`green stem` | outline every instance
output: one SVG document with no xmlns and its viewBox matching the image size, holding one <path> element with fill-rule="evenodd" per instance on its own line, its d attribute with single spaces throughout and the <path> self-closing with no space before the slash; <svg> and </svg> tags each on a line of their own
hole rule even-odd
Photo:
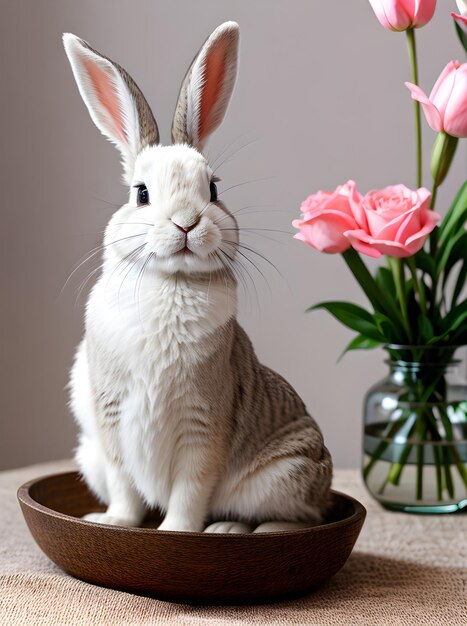
<svg viewBox="0 0 467 626">
<path fill-rule="evenodd" d="M 430 209 L 434 211 L 438 187 L 443 183 L 448 173 L 454 157 L 458 143 L 458 138 L 449 135 L 444 132 L 439 132 L 433 146 L 430 166 L 433 182 L 432 193 L 430 205 Z M 436 252 L 437 242 L 438 236 L 437 229 L 433 229 L 430 238 L 430 251 L 433 256 Z"/>
<path fill-rule="evenodd" d="M 398 486 L 402 473 L 413 446 L 409 441 L 412 436 L 415 427 L 417 423 L 415 414 L 409 414 L 405 421 L 405 424 L 409 423 L 409 427 L 404 434 L 405 443 L 401 445 L 397 460 L 392 464 L 390 469 L 389 469 L 386 481 L 396 486 Z"/>
<path fill-rule="evenodd" d="M 375 465 L 380 459 L 386 450 L 392 443 L 393 437 L 397 435 L 397 433 L 405 427 L 405 421 L 401 422 L 400 420 L 388 423 L 384 437 L 384 438 L 378 445 L 374 452 L 367 452 L 371 457 L 367 464 L 363 469 L 363 478 L 366 480 L 369 474 Z"/>
<path fill-rule="evenodd" d="M 423 494 L 423 480 L 424 458 L 424 449 L 426 433 L 426 424 L 425 424 L 422 416 L 420 416 L 420 420 L 419 429 L 418 433 L 419 443 L 416 448 L 417 467 L 416 490 L 416 500 L 422 500 Z"/>
<path fill-rule="evenodd" d="M 454 487 L 451 470 L 450 463 L 450 459 L 449 452 L 446 447 L 442 447 L 442 454 L 444 462 L 444 466 L 445 478 L 446 489 L 450 498 L 454 498 Z"/>
<path fill-rule="evenodd" d="M 407 263 L 413 279 L 414 284 L 414 288 L 418 295 L 419 299 L 420 309 L 425 316 L 427 311 L 426 306 L 426 302 L 425 287 L 422 279 L 419 280 L 417 274 L 415 261 L 413 257 L 407 257 Z"/>
<path fill-rule="evenodd" d="M 463 482 L 465 487 L 467 487 L 467 471 L 463 462 L 463 461 L 456 448 L 455 445 L 449 447 L 449 450 L 454 460 L 454 462 L 458 470 L 460 476 Z"/>
<path fill-rule="evenodd" d="M 408 444 L 406 443 L 403 449 L 397 462 L 392 465 L 388 473 L 387 481 L 394 485 L 398 486 L 400 481 L 401 475 L 406 463 L 412 449 L 412 444 Z"/>
<path fill-rule="evenodd" d="M 437 195 L 438 185 L 436 184 L 434 184 L 432 189 L 432 193 L 430 203 L 430 209 L 434 211 Z"/>
<path fill-rule="evenodd" d="M 465 486 L 467 486 L 467 472 L 464 466 L 464 464 L 456 448 L 454 442 L 453 445 L 448 447 L 448 452 L 446 452 L 446 456 L 449 458 L 449 451 L 459 472 L 460 476 L 463 481 Z M 454 440 L 454 435 L 451 421 L 447 413 L 444 408 L 439 411 L 440 418 L 444 428 L 446 435 L 446 440 L 450 442 Z"/>
<path fill-rule="evenodd" d="M 442 485 L 443 487 L 442 478 L 442 464 L 439 447 L 435 442 L 432 447 L 433 447 L 433 453 L 435 464 L 436 481 L 437 497 L 438 501 L 442 501 Z"/>
<path fill-rule="evenodd" d="M 433 443 L 432 447 L 435 466 L 436 486 L 437 494 L 437 498 L 440 502 L 443 497 L 443 461 L 441 455 L 441 451 L 439 447 L 439 443 L 442 439 L 438 429 L 438 424 L 430 409 L 428 407 L 426 414 L 427 428 L 430 433 Z"/>
<path fill-rule="evenodd" d="M 434 415 L 428 411 L 427 416 L 427 426 L 431 433 L 432 439 L 436 442 L 453 442 L 452 445 L 445 444 L 439 450 L 436 443 L 434 445 L 436 471 L 438 494 L 442 493 L 442 483 L 441 470 L 444 470 L 446 481 L 446 488 L 450 496 L 453 497 L 454 489 L 451 470 L 451 456 L 463 482 L 467 488 L 467 471 L 463 461 L 455 445 L 452 425 L 449 417 L 447 413 L 444 409 L 440 409 L 439 414 L 445 433 L 445 438 L 440 434 L 437 421 Z M 437 498 L 441 499 L 442 496 Z"/>
<path fill-rule="evenodd" d="M 404 268 L 402 259 L 391 257 L 387 258 L 393 274 L 397 295 L 400 305 L 400 309 L 402 316 L 402 323 L 410 344 L 412 342 L 412 335 L 409 321 L 405 289 L 405 283 Z"/>
<path fill-rule="evenodd" d="M 371 303 L 376 312 L 382 310 L 389 318 L 393 320 L 396 325 L 400 325 L 399 314 L 397 309 L 390 297 L 390 295 L 381 290 L 358 253 L 352 248 L 350 248 L 341 255 Z M 404 330 L 403 325 L 400 329 Z"/>
<path fill-rule="evenodd" d="M 438 241 L 438 237 L 437 228 L 434 228 L 430 235 L 429 242 L 430 240 L 430 253 L 431 257 L 435 257 Z M 432 188 L 432 192 L 430 204 L 430 209 L 434 211 L 437 195 L 438 186 L 435 181 Z M 436 295 L 437 285 L 436 280 L 433 276 L 433 287 L 432 291 L 433 297 L 433 305 L 436 299 Z"/>
<path fill-rule="evenodd" d="M 417 173 L 417 186 L 419 189 L 422 185 L 422 150 L 421 127 L 420 104 L 418 101 L 414 101 L 415 124 L 416 138 Z M 412 82 L 416 85 L 418 85 L 418 71 L 417 56 L 415 38 L 415 33 L 413 28 L 411 28 L 406 31 L 412 74 Z"/>
</svg>

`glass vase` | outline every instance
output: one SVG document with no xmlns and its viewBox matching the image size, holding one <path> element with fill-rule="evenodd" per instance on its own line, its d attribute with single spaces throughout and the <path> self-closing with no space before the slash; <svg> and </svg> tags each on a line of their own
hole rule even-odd
<svg viewBox="0 0 467 626">
<path fill-rule="evenodd" d="M 369 390 L 364 400 L 363 479 L 372 496 L 386 508 L 415 513 L 452 513 L 467 507 L 467 383 L 459 378 L 459 361 L 454 358 L 456 347 L 430 347 L 389 345 L 385 347 L 388 354 L 389 375 Z"/>
</svg>

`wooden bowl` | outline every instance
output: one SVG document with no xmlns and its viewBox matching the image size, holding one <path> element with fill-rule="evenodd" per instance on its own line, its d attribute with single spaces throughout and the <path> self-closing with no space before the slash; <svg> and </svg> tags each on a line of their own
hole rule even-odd
<svg viewBox="0 0 467 626">
<path fill-rule="evenodd" d="M 209 534 L 155 530 L 160 518 L 156 511 L 142 528 L 115 527 L 81 520 L 80 516 L 91 511 L 102 510 L 76 471 L 36 479 L 25 484 L 18 490 L 18 498 L 28 526 L 38 545 L 48 557 L 66 572 L 89 583 L 178 602 L 214 604 L 223 603 L 253 603 L 276 600 L 305 593 L 334 575 L 345 563 L 353 548 L 366 516 L 365 508 L 356 500 L 341 493 L 333 492 L 334 506 L 326 523 L 309 529 L 258 534 Z"/>
</svg>

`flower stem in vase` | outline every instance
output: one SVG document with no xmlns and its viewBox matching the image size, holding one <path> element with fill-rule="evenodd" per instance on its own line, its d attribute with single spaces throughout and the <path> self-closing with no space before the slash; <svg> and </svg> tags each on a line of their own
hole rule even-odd
<svg viewBox="0 0 467 626">
<path fill-rule="evenodd" d="M 424 447 L 427 427 L 426 426 L 426 421 L 421 413 L 419 420 L 418 436 L 419 442 L 416 449 L 417 463 L 416 493 L 416 500 L 422 500 L 423 496 L 423 480 L 424 458 Z"/>
<path fill-rule="evenodd" d="M 412 341 L 412 334 L 408 315 L 407 304 L 407 300 L 405 292 L 405 281 L 403 260 L 391 257 L 388 257 L 389 264 L 393 273 L 394 281 L 402 315 L 402 323 L 410 344 Z"/>
<path fill-rule="evenodd" d="M 422 187 L 422 150 L 421 127 L 420 104 L 418 101 L 414 101 L 415 124 L 416 136 L 416 147 L 417 169 L 417 187 Z M 413 28 L 409 28 L 406 32 L 412 73 L 412 80 L 413 84 L 418 85 L 418 68 L 416 47 L 415 38 L 415 33 Z"/>
</svg>

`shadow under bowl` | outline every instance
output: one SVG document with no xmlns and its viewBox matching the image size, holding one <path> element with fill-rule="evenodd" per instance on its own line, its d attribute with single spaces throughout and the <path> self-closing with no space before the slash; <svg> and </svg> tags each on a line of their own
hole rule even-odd
<svg viewBox="0 0 467 626">
<path fill-rule="evenodd" d="M 18 498 L 27 524 L 35 540 L 44 553 L 65 572 L 90 583 L 133 593 L 147 595 L 170 601 L 204 604 L 255 603 L 273 601 L 303 594 L 318 586 L 338 572 L 349 557 L 363 524 L 366 514 L 365 508 L 356 500 L 342 493 L 332 491 L 333 505 L 325 523 L 308 529 L 256 534 L 211 534 L 155 530 L 161 519 L 157 511 L 151 513 L 142 528 L 117 527 L 85 521 L 79 518 L 90 511 L 103 510 L 76 471 L 34 479 L 19 488 Z"/>
</svg>

